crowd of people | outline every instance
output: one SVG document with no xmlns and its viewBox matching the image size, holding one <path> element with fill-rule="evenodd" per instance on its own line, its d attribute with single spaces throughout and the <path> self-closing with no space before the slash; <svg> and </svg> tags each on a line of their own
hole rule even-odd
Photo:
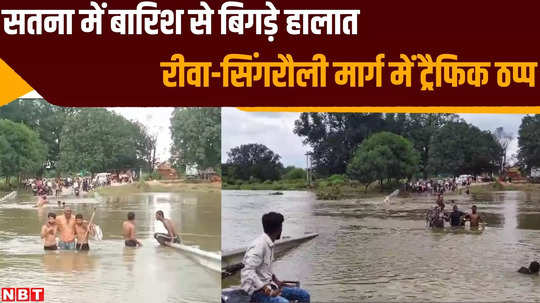
<svg viewBox="0 0 540 303">
<path fill-rule="evenodd" d="M 475 177 L 470 177 L 459 180 L 455 178 L 449 178 L 438 180 L 419 180 L 415 182 L 409 182 L 405 184 L 405 189 L 407 192 L 422 193 L 439 194 L 443 194 L 446 192 L 453 192 L 457 191 L 459 186 L 466 187 L 466 191 L 469 192 L 470 188 L 472 182 L 476 182 Z"/>
<path fill-rule="evenodd" d="M 95 235 L 97 230 L 95 225 L 90 221 L 85 220 L 82 214 L 77 214 L 73 217 L 71 208 L 67 205 L 63 210 L 63 214 L 58 216 L 53 212 L 48 213 L 47 222 L 42 226 L 41 233 L 41 237 L 43 240 L 44 250 L 70 250 L 87 251 L 90 249 L 89 242 L 89 236 Z M 167 233 L 155 233 L 154 237 L 160 244 L 165 245 L 172 243 L 181 243 L 181 240 L 174 227 L 174 224 L 172 220 L 165 218 L 163 211 L 158 210 L 155 216 L 156 220 L 161 222 L 167 231 Z M 134 212 L 127 213 L 127 220 L 122 223 L 122 230 L 125 247 L 139 247 L 143 245 L 136 237 L 136 225 Z M 57 235 L 60 237 L 57 242 Z"/>
<path fill-rule="evenodd" d="M 133 177 L 125 174 L 119 174 L 115 175 L 109 174 L 100 174 L 93 178 L 89 177 L 85 177 L 49 178 L 44 178 L 28 179 L 24 182 L 26 190 L 31 190 L 38 199 L 35 207 L 42 207 L 49 203 L 48 196 L 59 197 L 67 191 L 77 197 L 79 196 L 81 192 L 90 192 L 99 187 L 110 186 L 115 183 L 133 183 Z"/>
</svg>

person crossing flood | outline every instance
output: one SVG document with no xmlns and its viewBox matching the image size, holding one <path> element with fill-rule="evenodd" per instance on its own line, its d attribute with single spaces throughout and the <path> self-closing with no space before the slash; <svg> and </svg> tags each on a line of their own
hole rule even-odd
<svg viewBox="0 0 540 303">
<path fill-rule="evenodd" d="M 310 295 L 306 290 L 295 287 L 285 287 L 286 283 L 279 281 L 272 271 L 272 266 L 274 255 L 274 241 L 281 239 L 282 226 L 284 219 L 283 215 L 275 212 L 270 212 L 262 216 L 262 221 L 264 232 L 250 244 L 245 253 L 243 260 L 244 267 L 241 271 L 241 288 L 252 297 L 252 302 L 267 303 L 288 303 L 289 301 L 306 302 L 310 302 Z"/>
<path fill-rule="evenodd" d="M 138 240 L 136 239 L 135 234 L 135 214 L 134 212 L 130 212 L 126 215 L 128 220 L 123 222 L 123 235 L 125 242 L 125 246 L 128 247 L 138 247 L 142 246 L 142 243 Z"/>
<path fill-rule="evenodd" d="M 58 227 L 56 223 L 56 214 L 51 212 L 50 214 L 49 212 L 47 219 L 48 219 L 46 224 L 42 226 L 41 233 L 41 238 L 43 239 L 44 243 L 44 250 L 56 250 L 58 249 L 56 239 L 56 235 Z"/>
<path fill-rule="evenodd" d="M 450 224 L 452 227 L 457 227 L 462 226 L 464 225 L 463 218 L 466 214 L 466 213 L 459 210 L 457 205 L 454 205 L 453 207 L 453 211 L 449 214 L 449 218 Z"/>
<path fill-rule="evenodd" d="M 477 213 L 477 209 L 476 205 L 473 205 L 471 208 L 471 214 L 467 214 L 465 217 L 466 219 L 470 221 L 470 227 L 473 228 L 477 228 L 479 227 L 479 223 L 483 221 L 479 214 Z"/>
<path fill-rule="evenodd" d="M 76 246 L 75 239 L 75 219 L 72 215 L 72 211 L 70 207 L 64 207 L 64 214 L 56 218 L 56 223 L 58 226 L 58 230 L 60 233 L 60 240 L 58 244 L 59 249 L 64 250 L 75 250 Z"/>
<path fill-rule="evenodd" d="M 427 220 L 429 224 L 430 227 L 439 228 L 444 228 L 444 220 L 448 221 L 448 217 L 444 212 L 445 205 L 443 199 L 442 194 L 437 194 L 436 206 L 434 206 L 432 210 L 430 210 L 427 216 Z"/>
<path fill-rule="evenodd" d="M 155 232 L 154 237 L 161 245 L 165 245 L 165 243 L 181 243 L 180 237 L 178 235 L 175 231 L 173 222 L 169 219 L 165 219 L 163 211 L 159 210 L 156 213 L 156 220 L 161 221 L 168 233 L 167 234 L 163 233 L 156 233 Z"/>
<path fill-rule="evenodd" d="M 38 199 L 38 201 L 34 207 L 39 207 L 37 208 L 41 207 L 46 206 L 44 205 L 48 204 L 48 200 L 47 195 L 40 195 Z"/>
<path fill-rule="evenodd" d="M 88 251 L 89 249 L 88 239 L 89 235 L 94 235 L 94 229 L 92 224 L 91 226 L 87 220 L 83 220 L 83 214 L 77 214 L 75 218 L 75 230 L 77 241 L 76 250 L 84 251 Z"/>
</svg>

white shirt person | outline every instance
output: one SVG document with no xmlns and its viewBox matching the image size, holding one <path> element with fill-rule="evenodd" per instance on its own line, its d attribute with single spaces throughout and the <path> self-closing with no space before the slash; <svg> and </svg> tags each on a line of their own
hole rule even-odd
<svg viewBox="0 0 540 303">
<path fill-rule="evenodd" d="M 296 287 L 286 287 L 285 284 L 277 279 L 272 270 L 272 266 L 274 254 L 274 242 L 281 238 L 282 226 L 284 219 L 283 215 L 273 212 L 263 215 L 262 220 L 264 233 L 255 239 L 246 251 L 243 260 L 244 267 L 241 271 L 241 288 L 249 294 L 252 298 L 252 302 L 267 303 L 288 303 L 290 299 L 302 303 L 306 303 L 310 302 L 310 296 L 308 292 L 303 289 Z"/>
</svg>

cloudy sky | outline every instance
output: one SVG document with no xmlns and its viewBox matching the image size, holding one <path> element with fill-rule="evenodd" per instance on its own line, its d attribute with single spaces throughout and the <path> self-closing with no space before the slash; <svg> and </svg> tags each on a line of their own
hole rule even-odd
<svg viewBox="0 0 540 303">
<path fill-rule="evenodd" d="M 299 117 L 299 113 L 258 113 L 244 112 L 234 108 L 223 108 L 222 113 L 222 158 L 224 163 L 227 159 L 227 152 L 232 148 L 242 144 L 257 143 L 262 143 L 282 157 L 282 162 L 285 166 L 292 165 L 299 167 L 305 167 L 305 153 L 310 150 L 309 146 L 303 146 L 301 138 L 293 133 L 294 125 L 294 121 Z M 500 126 L 504 128 L 506 132 L 511 132 L 516 138 L 523 115 L 487 114 L 460 114 L 460 117 L 483 130 L 493 130 Z M 509 149 L 511 155 L 517 151 L 517 138 L 512 143 Z"/>
<path fill-rule="evenodd" d="M 107 109 L 117 113 L 128 119 L 137 121 L 145 125 L 149 129 L 150 134 L 157 135 L 157 148 L 156 153 L 159 161 L 167 161 L 170 157 L 170 147 L 172 143 L 170 128 L 170 117 L 174 108 L 168 107 L 161 107 L 159 108 L 109 108 Z M 25 98 L 42 98 L 39 94 L 34 91 L 22 97 Z"/>
</svg>

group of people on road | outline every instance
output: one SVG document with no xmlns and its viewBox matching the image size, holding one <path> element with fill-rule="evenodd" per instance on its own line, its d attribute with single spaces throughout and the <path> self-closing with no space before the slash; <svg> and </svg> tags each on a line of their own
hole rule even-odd
<svg viewBox="0 0 540 303">
<path fill-rule="evenodd" d="M 83 215 L 79 213 L 73 217 L 71 208 L 67 205 L 64 209 L 63 214 L 58 216 L 53 212 L 48 213 L 47 222 L 42 226 L 41 235 L 44 245 L 44 250 L 74 250 L 87 251 L 90 249 L 88 239 L 96 233 L 96 226 L 90 222 L 84 220 Z M 160 244 L 165 245 L 172 243 L 181 243 L 181 240 L 175 229 L 173 221 L 169 219 L 165 218 L 163 211 L 159 210 L 156 213 L 156 220 L 161 221 L 168 233 L 155 233 L 154 237 Z M 138 247 L 142 246 L 142 242 L 136 239 L 135 226 L 135 213 L 130 211 L 127 215 L 127 221 L 123 222 L 122 226 L 124 241 L 126 247 Z M 57 243 L 57 235 L 59 235 L 59 240 Z"/>
<path fill-rule="evenodd" d="M 435 206 L 427 212 L 426 219 L 429 227 L 436 228 L 444 228 L 445 222 L 449 222 L 451 227 L 463 227 L 466 221 L 470 221 L 470 228 L 479 228 L 480 223 L 484 222 L 480 215 L 478 213 L 476 205 L 472 205 L 470 213 L 466 213 L 460 210 L 459 209 L 457 204 L 452 200 L 453 207 L 451 212 L 445 212 L 445 205 L 442 194 L 438 194 Z"/>
</svg>

